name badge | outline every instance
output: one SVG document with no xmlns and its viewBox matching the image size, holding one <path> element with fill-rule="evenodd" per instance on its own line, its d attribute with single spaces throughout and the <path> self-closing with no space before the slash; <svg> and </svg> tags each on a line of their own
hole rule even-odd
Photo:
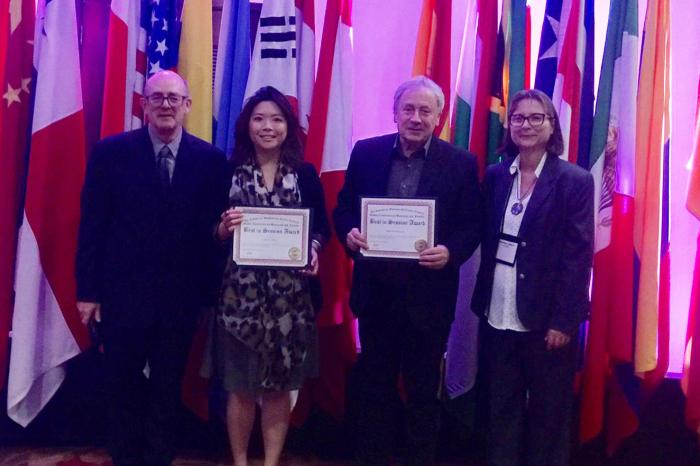
<svg viewBox="0 0 700 466">
<path fill-rule="evenodd" d="M 520 242 L 520 239 L 514 236 L 500 233 L 498 247 L 496 254 L 496 261 L 505 265 L 511 266 L 511 267 L 515 265 L 518 247 Z"/>
</svg>

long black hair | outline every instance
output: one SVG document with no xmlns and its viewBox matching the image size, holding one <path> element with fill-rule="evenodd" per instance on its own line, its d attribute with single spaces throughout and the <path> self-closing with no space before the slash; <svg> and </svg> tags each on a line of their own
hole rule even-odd
<svg viewBox="0 0 700 466">
<path fill-rule="evenodd" d="M 252 113 L 256 106 L 262 102 L 269 101 L 277 105 L 287 125 L 287 136 L 281 145 L 280 161 L 296 169 L 302 160 L 303 153 L 298 120 L 288 100 L 282 93 L 272 86 L 265 86 L 256 91 L 245 103 L 235 125 L 235 144 L 232 159 L 234 165 L 249 163 L 255 163 L 255 149 L 249 133 L 249 124 Z"/>
<path fill-rule="evenodd" d="M 526 100 L 533 100 L 539 102 L 542 106 L 547 116 L 551 118 L 553 131 L 546 146 L 546 151 L 548 155 L 555 156 L 560 156 L 564 150 L 564 145 L 561 127 L 556 110 L 551 100 L 546 94 L 539 90 L 535 89 L 528 89 L 519 91 L 513 95 L 510 102 L 507 117 L 507 123 L 520 102 Z M 513 141 L 510 132 L 510 128 L 506 128 L 503 144 L 499 149 L 499 153 L 514 156 L 519 153 L 519 149 Z"/>
</svg>

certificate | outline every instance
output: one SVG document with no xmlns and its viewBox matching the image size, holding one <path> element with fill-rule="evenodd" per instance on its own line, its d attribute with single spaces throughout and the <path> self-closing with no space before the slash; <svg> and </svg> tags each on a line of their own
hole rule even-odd
<svg viewBox="0 0 700 466">
<path fill-rule="evenodd" d="M 254 207 L 237 207 L 243 214 L 243 220 L 234 231 L 233 240 L 233 260 L 238 265 L 277 268 L 281 267 L 302 268 L 309 264 L 309 232 L 311 217 L 311 209 Z"/>
<path fill-rule="evenodd" d="M 434 235 L 435 215 L 436 204 L 434 199 L 388 198 L 361 198 L 361 231 L 366 235 L 369 249 L 360 251 L 363 257 L 401 259 L 418 259 L 420 252 L 434 246 L 435 239 Z"/>
</svg>

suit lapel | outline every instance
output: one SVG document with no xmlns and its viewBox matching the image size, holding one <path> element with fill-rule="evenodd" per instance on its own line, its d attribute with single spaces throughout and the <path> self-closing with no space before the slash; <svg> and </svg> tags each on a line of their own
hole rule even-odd
<svg viewBox="0 0 700 466">
<path fill-rule="evenodd" d="M 550 194 L 559 175 L 558 162 L 558 158 L 547 155 L 544 167 L 538 179 L 524 215 L 520 230 L 521 233 L 527 232 L 527 229 L 537 215 L 539 210 L 546 202 Z"/>
<path fill-rule="evenodd" d="M 135 164 L 139 167 L 138 172 L 142 174 L 143 182 L 151 188 L 157 187 L 159 183 L 154 148 L 146 125 L 135 133 L 135 137 L 133 142 L 134 148 L 132 152 Z"/>
<path fill-rule="evenodd" d="M 375 159 L 377 164 L 376 181 L 370 188 L 374 194 L 371 195 L 382 196 L 386 195 L 389 174 L 391 166 L 391 161 L 393 146 L 396 140 L 396 135 L 393 137 L 386 137 L 381 142 L 381 146 L 376 153 L 376 157 Z"/>
<path fill-rule="evenodd" d="M 425 160 L 416 193 L 417 197 L 426 197 L 435 194 L 436 190 L 433 189 L 436 183 L 440 181 L 442 175 L 444 175 L 444 156 L 441 149 L 441 141 L 436 137 L 432 138 Z"/>
<path fill-rule="evenodd" d="M 500 231 L 500 223 L 503 218 L 514 180 L 515 180 L 515 176 L 510 173 L 509 168 L 511 165 L 513 160 L 511 157 L 508 161 L 501 164 L 497 173 L 496 178 L 493 182 L 494 184 L 494 205 L 496 206 L 498 215 L 493 217 L 499 224 L 495 227 Z"/>
</svg>

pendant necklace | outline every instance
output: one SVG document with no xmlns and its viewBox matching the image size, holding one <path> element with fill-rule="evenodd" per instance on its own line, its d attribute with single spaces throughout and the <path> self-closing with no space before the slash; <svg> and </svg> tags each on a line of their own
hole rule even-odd
<svg viewBox="0 0 700 466">
<path fill-rule="evenodd" d="M 520 182 L 522 175 L 516 181 L 516 195 L 517 199 L 511 207 L 511 213 L 516 216 L 522 213 L 524 209 L 523 200 L 532 192 L 537 181 L 537 178 L 533 181 L 528 190 L 521 196 L 520 193 Z"/>
</svg>

